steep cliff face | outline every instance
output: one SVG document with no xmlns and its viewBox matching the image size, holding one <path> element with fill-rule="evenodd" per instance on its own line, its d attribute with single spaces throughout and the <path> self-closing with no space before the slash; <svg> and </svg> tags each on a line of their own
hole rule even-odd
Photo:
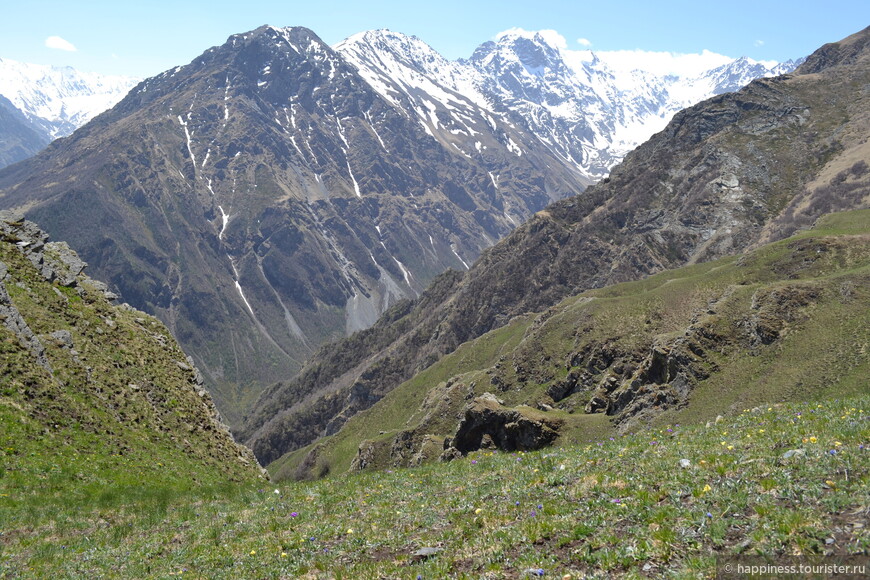
<svg viewBox="0 0 870 580">
<path fill-rule="evenodd" d="M 372 324 L 383 311 L 400 300 L 416 297 L 434 276 L 448 268 L 466 269 L 483 250 L 508 233 L 516 224 L 554 200 L 578 193 L 586 183 L 533 138 L 464 102 L 461 119 L 448 119 L 437 111 L 402 109 L 376 92 L 345 59 L 307 29 L 266 27 L 232 37 L 191 63 L 140 83 L 120 104 L 68 138 L 53 144 L 42 154 L 0 174 L 0 205 L 24 210 L 57 238 L 68 240 L 124 300 L 163 319 L 201 368 L 219 407 L 232 424 L 265 385 L 292 375 L 319 344 Z"/>
<path fill-rule="evenodd" d="M 82 485 L 124 472 L 125 481 L 138 471 L 153 482 L 211 482 L 222 480 L 254 481 L 264 476 L 250 450 L 236 443 L 205 390 L 201 375 L 160 321 L 125 304 L 118 306 L 111 303 L 118 297 L 103 284 L 84 275 L 85 264 L 65 242 L 52 242 L 35 224 L 9 212 L 0 212 L 0 333 L 3 365 L 0 379 L 0 440 L 2 444 L 4 485 L 14 485 L 15 477 L 34 472 L 53 463 L 80 480 Z"/>
<path fill-rule="evenodd" d="M 550 205 L 485 254 L 475 267 L 431 305 L 414 307 L 390 329 L 403 328 L 385 345 L 373 337 L 368 340 L 374 347 L 347 360 L 351 363 L 330 369 L 328 379 L 317 384 L 322 394 L 317 400 L 274 412 L 275 403 L 322 371 L 322 360 L 342 360 L 341 356 L 323 352 L 296 381 L 269 393 L 254 412 L 244 433 L 260 458 L 270 462 L 297 444 L 285 444 L 289 433 L 333 431 L 354 412 L 371 405 L 385 393 L 460 344 L 508 322 L 513 316 L 545 309 L 565 297 L 587 289 L 638 278 L 666 269 L 734 254 L 757 244 L 782 238 L 830 211 L 867 207 L 869 190 L 867 130 L 870 69 L 867 51 L 845 47 L 864 46 L 869 29 L 819 52 L 844 58 L 826 57 L 824 66 L 811 65 L 810 73 L 755 81 L 739 92 L 718 96 L 677 114 L 667 128 L 629 154 L 607 179 L 579 195 Z"/>
</svg>

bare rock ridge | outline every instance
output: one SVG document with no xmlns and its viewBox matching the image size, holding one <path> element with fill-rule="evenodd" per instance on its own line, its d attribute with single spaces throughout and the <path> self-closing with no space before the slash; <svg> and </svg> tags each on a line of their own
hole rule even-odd
<svg viewBox="0 0 870 580">
<path fill-rule="evenodd" d="M 86 265 L 65 242 L 52 242 L 44 231 L 21 215 L 3 210 L 0 214 L 0 331 L 5 335 L 3 396 L 16 418 L 29 427 L 44 425 L 46 440 L 55 441 L 46 453 L 71 454 L 117 454 L 177 453 L 191 468 L 193 480 L 201 470 L 224 469 L 231 479 L 256 479 L 264 474 L 249 449 L 236 443 L 205 389 L 202 376 L 158 320 L 125 304 L 111 304 L 117 297 L 106 285 L 83 274 Z M 70 443 L 87 437 L 87 433 L 104 433 L 99 450 L 82 449 Z"/>
<path fill-rule="evenodd" d="M 809 58 L 799 74 L 754 81 L 741 91 L 717 96 L 677 114 L 666 128 L 635 150 L 602 181 L 581 194 L 550 205 L 489 250 L 464 277 L 444 276 L 416 302 L 391 315 L 391 320 L 316 354 L 297 378 L 268 390 L 248 417 L 241 435 L 265 464 L 324 435 L 334 434 L 348 418 L 378 401 L 391 390 L 463 343 L 528 312 L 542 312 L 567 296 L 688 264 L 700 263 L 786 237 L 829 212 L 867 207 L 870 202 L 867 133 L 870 63 L 867 47 L 868 29 L 837 43 L 826 45 Z M 614 404 L 602 398 L 604 408 Z"/>
</svg>

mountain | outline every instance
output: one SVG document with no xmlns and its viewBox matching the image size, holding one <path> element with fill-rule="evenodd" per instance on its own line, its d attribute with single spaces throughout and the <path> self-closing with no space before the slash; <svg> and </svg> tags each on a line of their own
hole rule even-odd
<svg viewBox="0 0 870 580">
<path fill-rule="evenodd" d="M 117 103 L 139 80 L 131 77 L 105 75 L 79 71 L 73 68 L 31 64 L 0 58 L 0 92 L 38 128 L 45 132 L 52 139 L 68 135 L 94 117 Z"/>
<path fill-rule="evenodd" d="M 468 342 L 395 389 L 370 408 L 352 417 L 338 432 L 271 464 L 270 469 L 276 479 L 363 470 L 414 466 L 426 461 L 449 460 L 482 448 L 528 451 L 552 444 L 563 446 L 648 430 L 649 425 L 697 424 L 773 402 L 836 399 L 865 393 L 870 360 L 870 209 L 826 215 L 813 229 L 743 254 L 663 272 L 641 281 L 619 284 L 569 297 L 541 313 L 517 316 L 506 325 Z"/>
<path fill-rule="evenodd" d="M 1 168 L 31 156 L 46 146 L 50 141 L 50 137 L 31 123 L 22 112 L 17 109 L 8 99 L 0 95 L 0 143 L 0 168 Z"/>
<path fill-rule="evenodd" d="M 444 96 L 460 94 L 495 117 L 535 135 L 564 163 L 579 170 L 589 181 L 601 180 L 624 155 L 661 129 L 677 111 L 714 95 L 736 90 L 756 78 L 788 73 L 799 63 L 760 63 L 747 58 L 731 59 L 717 55 L 702 55 L 700 65 L 686 57 L 687 64 L 672 55 L 655 53 L 571 51 L 564 49 L 564 40 L 546 32 L 508 31 L 495 40 L 482 44 L 467 61 L 447 61 L 419 39 L 385 29 L 356 34 L 334 48 L 354 64 L 369 83 L 388 99 L 401 97 L 424 117 L 429 107 L 448 118 L 455 114 L 452 107 L 437 107 L 437 102 L 449 102 Z"/>
<path fill-rule="evenodd" d="M 465 342 L 505 325 L 518 315 L 542 311 L 581 291 L 643 277 L 666 269 L 715 259 L 787 237 L 829 212 L 867 207 L 870 187 L 866 133 L 868 95 L 863 89 L 870 79 L 869 28 L 842 41 L 819 49 L 792 75 L 755 81 L 736 93 L 723 94 L 678 113 L 665 129 L 632 152 L 603 180 L 580 195 L 555 203 L 543 210 L 486 253 L 464 277 L 453 272 L 440 277 L 418 301 L 395 310 L 369 330 L 318 353 L 296 379 L 277 385 L 263 395 L 240 432 L 264 464 L 312 442 L 319 435 L 336 433 L 348 419 Z"/>
<path fill-rule="evenodd" d="M 263 27 L 231 38 L 191 62 L 140 83 L 116 106 L 34 157 L 0 172 L 0 206 L 23 210 L 55 237 L 67 240 L 126 301 L 163 319 L 202 371 L 220 410 L 232 425 L 264 386 L 293 375 L 318 345 L 369 325 L 389 306 L 418 295 L 433 277 L 448 268 L 467 269 L 477 256 L 529 216 L 555 200 L 579 193 L 588 182 L 576 169 L 565 167 L 535 135 L 502 122 L 459 93 L 439 94 L 411 103 L 402 96 L 387 100 L 341 55 L 307 29 Z"/>
<path fill-rule="evenodd" d="M 200 375 L 161 322 L 124 304 L 112 304 L 117 296 L 82 272 L 86 265 L 65 242 L 54 242 L 35 224 L 9 212 L 0 212 L 0 321 L 2 373 L 0 380 L 0 432 L 2 462 L 0 486 L 19 503 L 35 496 L 65 505 L 79 498 L 116 492 L 129 487 L 152 489 L 175 485 L 184 488 L 235 481 L 256 482 L 264 475 L 248 449 L 236 443 L 217 413 Z"/>
</svg>

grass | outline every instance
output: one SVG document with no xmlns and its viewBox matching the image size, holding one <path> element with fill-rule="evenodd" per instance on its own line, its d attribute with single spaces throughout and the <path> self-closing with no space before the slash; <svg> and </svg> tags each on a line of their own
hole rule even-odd
<svg viewBox="0 0 870 580">
<path fill-rule="evenodd" d="M 62 484 L 68 501 L 33 479 L 31 489 L 5 490 L 0 496 L 0 577 L 274 578 L 516 578 L 541 569 L 549 577 L 641 577 L 713 577 L 717 559 L 738 554 L 776 556 L 868 553 L 870 548 L 868 484 L 870 480 L 870 395 L 846 400 L 772 405 L 755 408 L 708 425 L 668 426 L 572 446 L 529 453 L 477 452 L 457 461 L 411 469 L 375 471 L 311 482 L 262 487 L 241 484 L 187 489 L 136 484 L 77 490 L 73 481 Z M 413 556 L 421 546 L 442 549 L 427 559 Z"/>
</svg>

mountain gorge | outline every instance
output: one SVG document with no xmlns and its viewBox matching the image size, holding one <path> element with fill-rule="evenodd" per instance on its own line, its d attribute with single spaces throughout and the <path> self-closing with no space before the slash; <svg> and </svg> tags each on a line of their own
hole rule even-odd
<svg viewBox="0 0 870 580">
<path fill-rule="evenodd" d="M 263 27 L 234 37 L 191 62 L 140 83 L 116 106 L 37 156 L 0 173 L 0 206 L 26 212 L 56 237 L 69 241 L 124 300 L 163 319 L 201 368 L 218 406 L 234 428 L 266 386 L 293 376 L 320 345 L 369 326 L 392 305 L 417 297 L 435 276 L 448 269 L 465 270 L 485 250 L 550 202 L 576 195 L 607 172 L 620 155 L 688 99 L 699 98 L 748 74 L 772 72 L 743 60 L 719 66 L 706 81 L 670 76 L 618 76 L 601 60 L 577 64 L 540 34 L 512 34 L 482 46 L 469 61 L 449 62 L 416 38 L 386 31 L 365 32 L 330 48 L 308 29 Z M 670 95 L 696 86 L 692 97 Z"/>
<path fill-rule="evenodd" d="M 391 304 L 419 293 L 433 276 L 448 268 L 463 269 L 520 221 L 555 200 L 579 193 L 586 182 L 573 169 L 564 167 L 534 136 L 496 120 L 457 95 L 462 117 L 448 122 L 400 109 L 384 99 L 343 58 L 306 29 L 265 28 L 233 37 L 189 64 L 140 83 L 119 105 L 37 156 L 7 170 L 1 177 L 3 206 L 23 209 L 55 236 L 70 242 L 125 300 L 162 318 L 193 356 L 212 388 L 217 404 L 231 422 L 261 386 L 293 375 L 317 344 L 371 324 Z"/>
<path fill-rule="evenodd" d="M 819 49 L 793 75 L 756 81 L 736 93 L 720 95 L 677 114 L 666 128 L 634 151 L 602 181 L 580 195 L 558 202 L 540 212 L 487 252 L 465 276 L 445 275 L 419 301 L 391 314 L 392 319 L 315 356 L 298 378 L 268 391 L 250 416 L 243 434 L 265 464 L 314 440 L 311 434 L 333 434 L 352 416 L 462 344 L 529 312 L 540 312 L 585 289 L 631 280 L 670 268 L 707 261 L 785 237 L 830 212 L 868 207 L 867 141 L 868 29 L 846 39 Z M 634 379 L 630 375 L 615 377 L 617 390 Z M 302 465 L 316 464 L 316 446 Z M 307 396 L 301 403 L 295 393 Z"/>
</svg>

